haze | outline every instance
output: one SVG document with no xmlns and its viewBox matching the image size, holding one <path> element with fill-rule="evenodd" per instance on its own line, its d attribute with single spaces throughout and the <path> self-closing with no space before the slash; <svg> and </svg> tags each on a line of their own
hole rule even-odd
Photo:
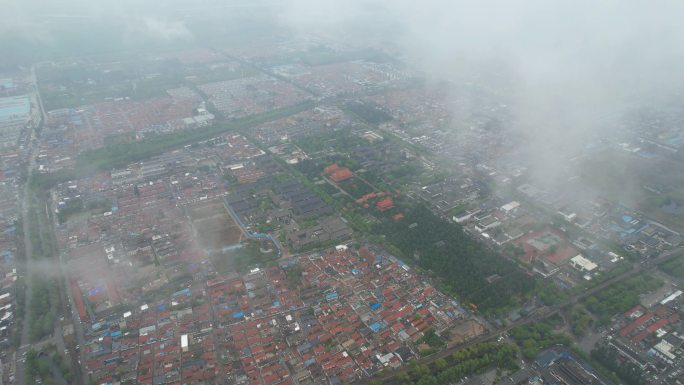
<svg viewBox="0 0 684 385">
<path fill-rule="evenodd" d="M 674 385 L 684 361 L 684 294 L 684 2 L 680 0 L 65 0 L 0 0 L 0 128 L 0 193 L 0 275 L 12 280 L 0 293 L 16 308 L 0 324 L 6 378 L 29 384 L 49 371 L 69 373 L 78 385 L 116 381 L 102 367 L 129 365 L 128 380 L 159 382 L 164 369 L 169 383 L 247 383 L 281 384 L 274 378 L 299 384 L 363 382 L 416 384 L 463 383 L 471 376 L 489 372 L 491 385 L 560 372 L 605 383 Z M 145 368 L 146 345 L 172 341 L 167 366 Z M 151 326 L 150 308 L 176 326 L 167 341 Z M 108 356 L 121 346 L 114 335 L 142 348 L 136 358 Z M 605 374 L 565 361 L 579 349 Z M 257 346 L 240 333 L 273 341 Z M 69 325 L 75 341 L 64 341 Z"/>
</svg>

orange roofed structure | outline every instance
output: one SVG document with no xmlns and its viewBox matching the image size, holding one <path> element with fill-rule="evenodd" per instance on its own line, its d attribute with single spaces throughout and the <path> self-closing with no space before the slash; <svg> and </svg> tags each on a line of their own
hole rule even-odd
<svg viewBox="0 0 684 385">
<path fill-rule="evenodd" d="M 335 163 L 334 163 L 324 168 L 324 172 L 329 176 L 331 180 L 337 183 L 351 178 L 353 177 L 353 173 L 348 168 L 344 167 L 340 167 Z"/>
<path fill-rule="evenodd" d="M 338 170 L 333 173 L 330 177 L 330 179 L 337 183 L 351 178 L 353 177 L 353 173 L 347 168 L 339 168 Z"/>
<path fill-rule="evenodd" d="M 340 167 L 335 163 L 332 164 L 324 168 L 324 172 L 329 175 L 333 174 L 335 171 L 339 170 Z"/>
<path fill-rule="evenodd" d="M 395 206 L 391 197 L 387 197 L 377 202 L 376 207 L 379 211 L 385 211 Z"/>
</svg>

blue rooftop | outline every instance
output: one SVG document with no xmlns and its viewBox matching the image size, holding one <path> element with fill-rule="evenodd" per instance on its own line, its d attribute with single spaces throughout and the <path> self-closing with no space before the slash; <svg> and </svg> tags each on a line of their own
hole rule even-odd
<svg viewBox="0 0 684 385">
<path fill-rule="evenodd" d="M 0 98 L 0 121 L 6 121 L 14 119 L 29 114 L 30 110 L 30 99 L 26 96 L 14 96 L 10 97 Z"/>
<path fill-rule="evenodd" d="M 369 327 L 372 331 L 376 333 L 381 330 L 385 329 L 386 326 L 382 323 L 380 322 L 376 322 L 372 324 Z"/>
</svg>

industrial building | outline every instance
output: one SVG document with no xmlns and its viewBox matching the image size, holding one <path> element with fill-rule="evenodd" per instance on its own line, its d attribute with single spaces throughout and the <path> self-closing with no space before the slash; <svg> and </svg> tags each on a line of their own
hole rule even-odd
<svg viewBox="0 0 684 385">
<path fill-rule="evenodd" d="M 17 141 L 22 130 L 30 121 L 31 104 L 28 96 L 13 96 L 9 97 L 0 98 L 0 147 L 10 147 L 16 145 Z"/>
</svg>

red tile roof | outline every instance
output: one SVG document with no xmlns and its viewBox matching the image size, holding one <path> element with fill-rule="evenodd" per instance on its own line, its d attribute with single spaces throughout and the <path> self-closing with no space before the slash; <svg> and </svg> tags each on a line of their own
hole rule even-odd
<svg viewBox="0 0 684 385">
<path fill-rule="evenodd" d="M 353 177 L 353 173 L 347 168 L 340 168 L 340 169 L 334 172 L 330 177 L 335 183 L 340 182 L 349 179 Z"/>
<path fill-rule="evenodd" d="M 377 202 L 376 207 L 379 211 L 385 211 L 395 206 L 391 197 L 387 197 Z"/>
</svg>

